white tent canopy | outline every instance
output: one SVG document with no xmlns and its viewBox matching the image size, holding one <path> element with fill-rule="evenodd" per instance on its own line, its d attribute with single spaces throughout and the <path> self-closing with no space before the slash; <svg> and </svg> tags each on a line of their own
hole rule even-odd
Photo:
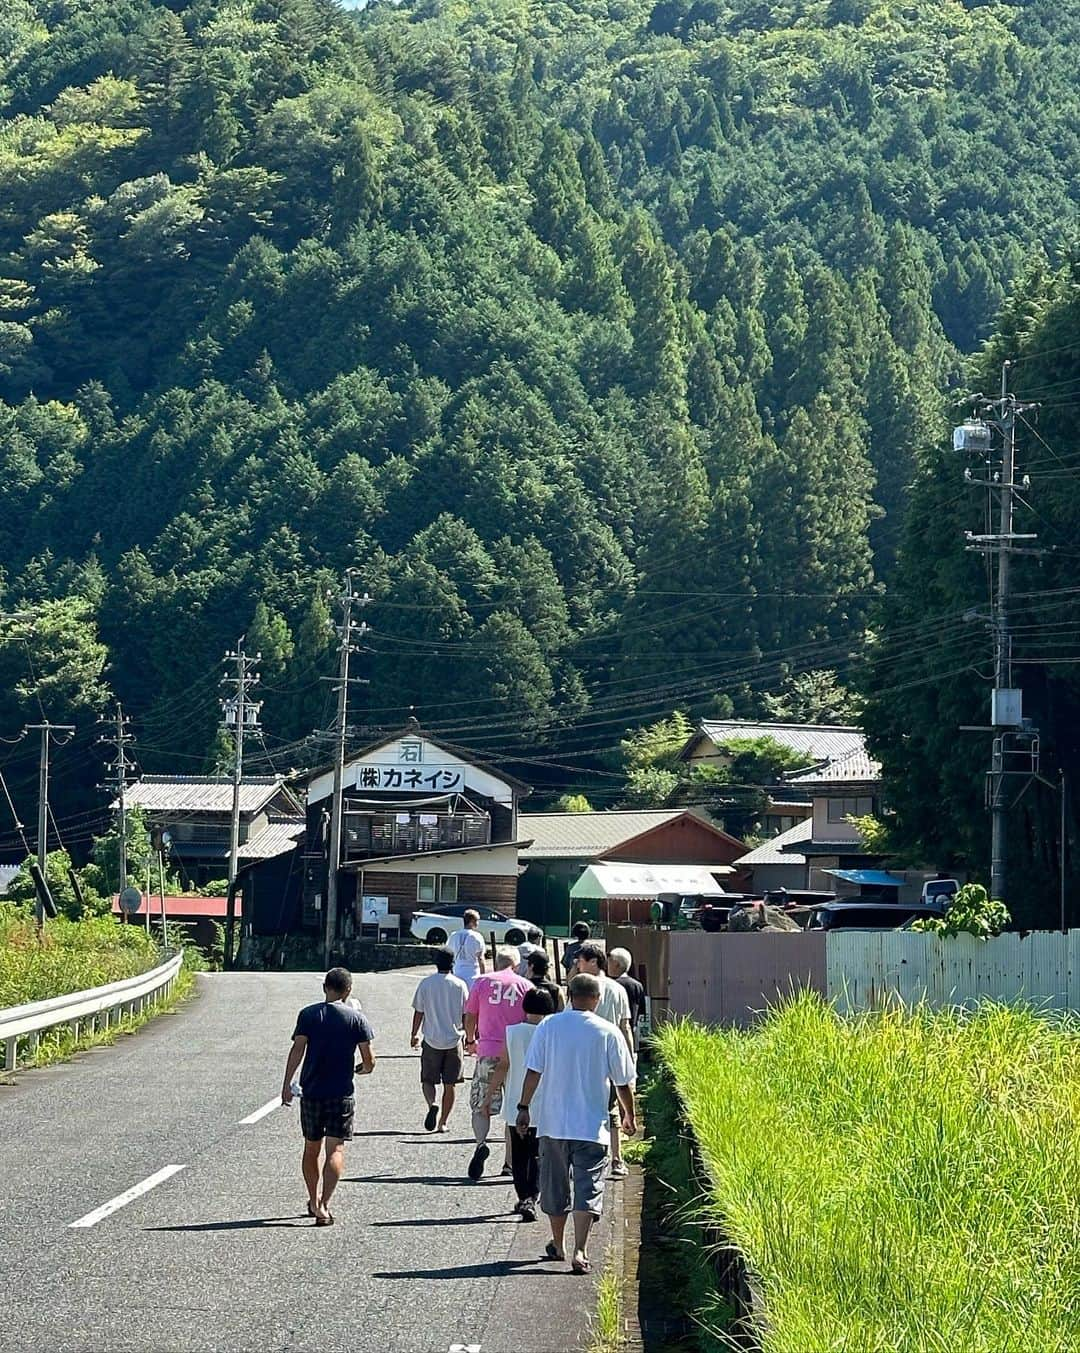
<svg viewBox="0 0 1080 1353">
<path fill-rule="evenodd" d="M 734 873 L 733 867 L 721 865 L 676 865 L 617 863 L 597 863 L 587 867 L 571 888 L 570 895 L 573 900 L 592 900 L 641 898 L 652 899 L 661 894 L 720 896 L 725 892 L 714 876 Z"/>
</svg>

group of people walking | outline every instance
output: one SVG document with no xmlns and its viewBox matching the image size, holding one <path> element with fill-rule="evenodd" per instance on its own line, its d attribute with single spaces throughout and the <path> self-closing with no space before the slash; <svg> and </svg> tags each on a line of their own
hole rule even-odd
<svg viewBox="0 0 1080 1353">
<path fill-rule="evenodd" d="M 481 1180 L 489 1157 L 492 1119 L 501 1120 L 502 1173 L 512 1174 L 521 1221 L 534 1222 L 543 1211 L 552 1231 L 545 1253 L 553 1261 L 567 1258 L 566 1222 L 573 1216 L 571 1267 L 576 1273 L 589 1273 L 588 1238 L 601 1213 L 605 1178 L 625 1176 L 621 1140 L 635 1132 L 636 1031 L 645 991 L 630 974 L 631 956 L 619 948 L 606 953 L 580 922 L 564 955 L 568 997 L 550 977 L 550 961 L 533 929 L 522 946 L 497 949 L 490 972 L 475 912 L 465 912 L 464 924 L 435 955 L 435 971 L 420 981 L 412 999 L 411 1047 L 420 1048 L 420 1081 L 426 1108 L 423 1124 L 428 1132 L 446 1133 L 468 1057 L 474 1059 L 469 1101 L 474 1147 L 465 1172 L 471 1181 Z M 329 1204 L 341 1172 L 343 1143 L 352 1136 L 352 1071 L 365 1075 L 373 1069 L 372 1030 L 361 1010 L 348 1004 L 352 977 L 343 969 L 332 969 L 323 985 L 327 1001 L 300 1011 L 285 1072 L 282 1101 L 289 1104 L 296 1090 L 293 1079 L 300 1065 L 301 1114 L 305 1141 L 303 1173 L 316 1226 L 334 1223 Z"/>
</svg>

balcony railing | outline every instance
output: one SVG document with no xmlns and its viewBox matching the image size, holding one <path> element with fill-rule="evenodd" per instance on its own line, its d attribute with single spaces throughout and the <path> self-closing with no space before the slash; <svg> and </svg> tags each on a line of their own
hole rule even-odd
<svg viewBox="0 0 1080 1353">
<path fill-rule="evenodd" d="M 346 860 L 400 854 L 412 854 L 490 844 L 490 817 L 482 813 L 439 814 L 419 812 L 376 812 L 350 810 L 347 806 L 344 815 L 344 856 Z"/>
</svg>

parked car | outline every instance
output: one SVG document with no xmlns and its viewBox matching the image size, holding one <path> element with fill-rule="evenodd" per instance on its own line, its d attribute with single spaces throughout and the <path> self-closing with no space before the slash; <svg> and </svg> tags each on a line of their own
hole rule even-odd
<svg viewBox="0 0 1080 1353">
<path fill-rule="evenodd" d="M 921 901 L 926 904 L 937 903 L 947 905 L 960 889 L 959 881 L 952 878 L 938 878 L 924 882 L 922 890 Z"/>
<path fill-rule="evenodd" d="M 942 904 L 902 903 L 883 903 L 857 900 L 848 902 L 830 902 L 813 908 L 807 928 L 811 930 L 839 930 L 843 929 L 874 930 L 907 928 L 916 919 L 943 917 L 946 908 Z"/>
<path fill-rule="evenodd" d="M 486 942 L 494 932 L 497 942 L 518 946 L 526 941 L 526 931 L 536 927 L 517 918 L 512 918 L 489 907 L 479 905 L 455 904 L 436 906 L 413 915 L 411 933 L 417 939 L 435 946 L 444 944 L 451 933 L 462 928 L 464 911 L 473 910 L 480 914 L 479 930 Z"/>
</svg>

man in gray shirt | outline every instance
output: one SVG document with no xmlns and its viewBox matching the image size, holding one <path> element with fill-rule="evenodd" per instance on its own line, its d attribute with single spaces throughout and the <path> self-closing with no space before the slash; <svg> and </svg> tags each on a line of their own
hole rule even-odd
<svg viewBox="0 0 1080 1353">
<path fill-rule="evenodd" d="M 456 1086 L 462 1079 L 461 1033 L 464 1007 L 469 991 L 465 981 L 452 974 L 453 955 L 441 949 L 435 956 L 436 972 L 421 980 L 414 994 L 411 1047 L 421 1046 L 421 1086 L 428 1107 L 424 1122 L 426 1131 L 448 1132 L 447 1122 L 455 1101 Z M 441 1114 L 436 1105 L 436 1086 L 442 1084 Z"/>
</svg>

